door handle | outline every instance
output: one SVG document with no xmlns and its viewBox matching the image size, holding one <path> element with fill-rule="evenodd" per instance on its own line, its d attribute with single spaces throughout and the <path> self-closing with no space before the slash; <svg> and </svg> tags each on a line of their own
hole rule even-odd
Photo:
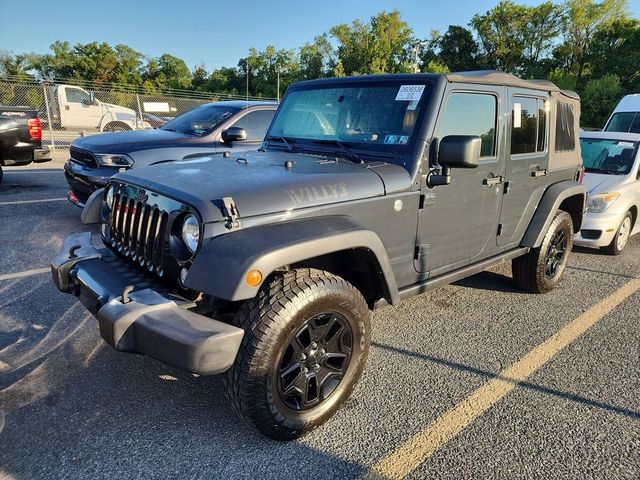
<svg viewBox="0 0 640 480">
<path fill-rule="evenodd" d="M 502 176 L 493 176 L 495 177 L 484 178 L 483 181 L 483 185 L 488 186 L 494 186 L 503 183 L 504 179 Z"/>
<path fill-rule="evenodd" d="M 544 176 L 546 176 L 548 173 L 547 169 L 537 169 L 539 170 L 532 171 L 531 174 L 532 177 L 536 178 Z"/>
</svg>

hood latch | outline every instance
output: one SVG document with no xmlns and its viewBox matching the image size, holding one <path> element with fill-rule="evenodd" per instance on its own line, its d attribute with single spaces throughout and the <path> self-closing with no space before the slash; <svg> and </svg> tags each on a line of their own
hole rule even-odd
<svg viewBox="0 0 640 480">
<path fill-rule="evenodd" d="M 236 207 L 232 197 L 223 197 L 223 215 L 228 219 L 225 225 L 227 229 L 232 230 L 238 229 L 240 226 L 239 219 L 239 215 Z"/>
</svg>

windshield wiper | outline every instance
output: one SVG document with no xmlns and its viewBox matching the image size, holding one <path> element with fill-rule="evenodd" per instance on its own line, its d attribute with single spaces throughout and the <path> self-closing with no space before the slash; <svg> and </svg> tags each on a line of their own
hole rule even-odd
<svg viewBox="0 0 640 480">
<path fill-rule="evenodd" d="M 311 143 L 318 144 L 326 144 L 335 145 L 342 149 L 349 159 L 350 159 L 356 163 L 361 164 L 366 163 L 356 153 L 352 151 L 341 142 L 338 140 L 333 139 L 329 140 L 315 140 Z"/>
<path fill-rule="evenodd" d="M 272 141 L 279 141 L 279 142 L 284 144 L 289 152 L 290 152 L 294 151 L 294 147 L 290 144 L 295 142 L 291 139 L 287 139 L 286 137 L 280 136 L 271 136 L 267 138 L 266 139 L 268 143 Z"/>
</svg>

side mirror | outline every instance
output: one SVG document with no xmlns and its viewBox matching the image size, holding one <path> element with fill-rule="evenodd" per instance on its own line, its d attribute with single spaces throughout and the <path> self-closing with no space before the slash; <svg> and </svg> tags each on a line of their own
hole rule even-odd
<svg viewBox="0 0 640 480">
<path fill-rule="evenodd" d="M 442 138 L 439 144 L 438 157 L 438 163 L 442 166 L 453 168 L 476 168 L 479 164 L 481 145 L 481 138 L 478 136 L 462 135 L 453 135 Z"/>
<path fill-rule="evenodd" d="M 243 141 L 247 139 L 247 133 L 245 129 L 238 127 L 231 127 L 222 132 L 222 139 L 224 143 L 230 144 L 234 142 Z"/>
</svg>

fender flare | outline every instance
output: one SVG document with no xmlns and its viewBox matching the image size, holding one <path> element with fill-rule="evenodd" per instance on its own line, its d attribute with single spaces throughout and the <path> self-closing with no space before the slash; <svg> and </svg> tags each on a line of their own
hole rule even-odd
<svg viewBox="0 0 640 480">
<path fill-rule="evenodd" d="M 225 300 L 234 301 L 246 300 L 255 297 L 262 284 L 252 288 L 244 281 L 248 272 L 255 269 L 261 272 L 263 283 L 277 268 L 297 263 L 324 255 L 354 249 L 366 249 L 377 259 L 377 269 L 382 281 L 384 296 L 391 305 L 399 302 L 398 288 L 384 247 L 379 237 L 373 232 L 358 224 L 351 218 L 344 216 L 329 216 L 318 218 L 298 220 L 243 229 L 214 237 L 205 241 L 185 279 L 185 286 Z"/>
<path fill-rule="evenodd" d="M 545 235 L 556 213 L 564 201 L 572 197 L 581 197 L 581 218 L 584 213 L 586 198 L 586 190 L 584 185 L 573 180 L 565 180 L 552 185 L 544 193 L 536 211 L 522 239 L 521 246 L 536 248 L 540 246 Z M 574 225 L 574 233 L 578 232 L 581 226 L 580 224 Z"/>
<path fill-rule="evenodd" d="M 103 222 L 102 205 L 104 192 L 104 188 L 99 188 L 91 194 L 81 212 L 81 222 L 84 224 L 95 224 Z"/>
</svg>

